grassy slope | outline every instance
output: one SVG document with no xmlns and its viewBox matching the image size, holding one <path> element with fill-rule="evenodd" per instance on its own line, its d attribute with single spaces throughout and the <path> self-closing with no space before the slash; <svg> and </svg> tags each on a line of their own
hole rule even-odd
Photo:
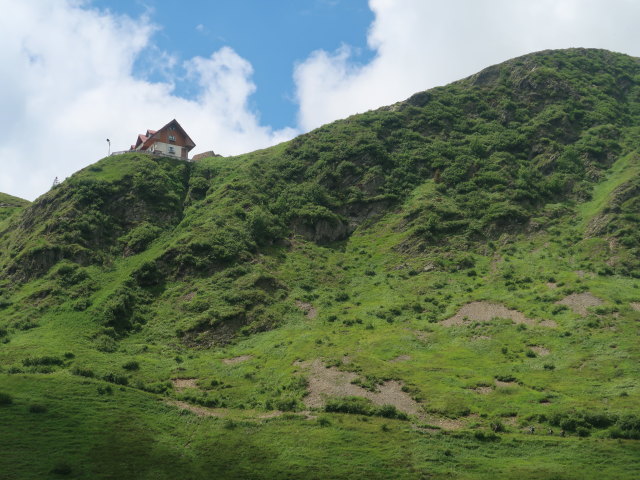
<svg viewBox="0 0 640 480">
<path fill-rule="evenodd" d="M 2 223 L 8 218 L 28 205 L 30 202 L 26 200 L 6 194 L 0 192 L 0 228 L 2 228 Z"/>
<path fill-rule="evenodd" d="M 453 230 L 448 243 L 424 239 L 422 225 L 411 220 L 439 196 L 453 198 L 463 212 L 468 198 L 453 187 L 446 191 L 432 179 L 413 181 L 407 175 L 406 194 L 338 242 L 315 242 L 298 235 L 283 241 L 260 225 L 260 216 L 304 214 L 269 208 L 284 198 L 289 206 L 308 195 L 344 216 L 350 207 L 336 207 L 342 199 L 322 200 L 317 188 L 301 193 L 289 187 L 288 165 L 295 166 L 294 142 L 233 159 L 210 159 L 191 167 L 186 195 L 176 179 L 160 198 L 181 208 L 178 220 L 149 215 L 161 230 L 144 250 L 123 256 L 123 239 L 100 245 L 106 262 L 63 271 L 59 265 L 19 287 L 3 281 L 2 328 L 0 390 L 13 396 L 13 404 L 0 407 L 0 419 L 8 434 L 0 439 L 0 470 L 15 478 L 45 477 L 56 464 L 68 463 L 76 478 L 298 478 L 423 478 L 633 478 L 638 466 L 638 441 L 609 439 L 615 426 L 582 427 L 583 439 L 572 428 L 564 439 L 556 436 L 523 434 L 532 423 L 543 433 L 555 415 L 566 420 L 576 412 L 609 415 L 637 414 L 640 372 L 637 339 L 640 314 L 629 305 L 640 300 L 637 279 L 607 269 L 612 254 L 607 237 L 585 235 L 590 221 L 608 207 L 615 189 L 636 176 L 633 134 L 622 133 L 624 149 L 596 183 L 590 201 L 566 194 L 534 209 L 543 228 L 510 230 L 476 243 Z M 295 361 L 318 359 L 356 373 L 369 387 L 386 379 L 400 379 L 414 398 L 419 399 L 428 418 L 405 421 L 318 412 L 320 420 L 287 415 L 271 419 L 259 418 L 275 409 L 303 411 L 306 371 Z M 491 300 L 519 310 L 531 318 L 556 321 L 557 327 L 518 327 L 505 320 L 446 328 L 438 323 L 472 300 Z M 106 160 L 70 179 L 77 186 L 96 180 L 135 186 L 138 164 L 129 156 Z M 124 287 L 135 293 L 132 328 L 119 336 L 105 328 L 104 309 Z M 589 291 L 605 302 L 585 318 L 554 304 L 570 293 Z M 171 398 L 219 406 L 223 418 L 198 417 L 163 403 Z M 178 264 L 182 270 L 164 273 L 161 280 L 132 286 L 129 279 L 149 263 L 162 270 Z M 216 339 L 217 327 L 244 318 L 234 342 L 203 347 Z M 284 187 L 267 198 L 246 186 L 261 175 Z M 244 220 L 272 240 L 243 250 Z M 456 419 L 464 427 L 460 432 L 430 429 L 429 419 Z M 481 395 L 472 390 L 508 375 L 518 381 Z M 178 392 L 167 381 L 175 377 L 197 379 L 199 388 Z M 224 262 L 213 263 L 200 253 L 210 238 Z M 12 245 L 40 241 L 40 234 L 13 235 L 4 241 Z M 25 358 L 59 358 L 61 365 L 25 366 Z M 160 162 L 169 180 L 182 178 L 181 166 Z M 312 303 L 319 315 L 310 320 L 295 302 Z M 109 373 L 127 377 L 128 387 L 103 380 Z M 507 431 L 492 439 L 489 424 L 500 422 Z M 246 362 L 227 365 L 221 359 L 251 354 Z M 548 348 L 549 356 L 530 355 L 532 345 Z M 95 379 L 70 374 L 75 367 L 91 371 Z M 49 198 L 71 199 L 64 185 Z M 197 177 L 206 178 L 206 196 L 198 193 Z M 108 193 L 115 203 L 121 201 L 123 189 Z M 28 412 L 33 404 L 46 406 L 45 413 Z M 139 363 L 139 370 L 122 369 L 131 360 Z M 345 179 L 355 167 L 341 163 Z M 130 204 L 135 207 L 146 197 L 135 197 Z M 72 203 L 59 203 L 81 213 Z M 405 361 L 389 362 L 403 354 Z M 336 221 L 323 210 L 321 217 Z"/>
</svg>

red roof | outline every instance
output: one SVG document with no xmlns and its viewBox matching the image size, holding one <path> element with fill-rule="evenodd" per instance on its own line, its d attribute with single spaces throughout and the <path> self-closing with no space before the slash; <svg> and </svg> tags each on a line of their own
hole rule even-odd
<svg viewBox="0 0 640 480">
<path fill-rule="evenodd" d="M 142 145 L 142 150 L 147 150 L 158 139 L 154 138 L 156 134 L 170 127 L 173 129 L 177 129 L 182 132 L 185 139 L 185 143 L 184 147 L 189 151 L 196 146 L 193 141 L 175 119 L 174 119 L 158 130 L 147 130 L 146 135 L 142 134 L 138 135 L 135 146 L 132 146 L 132 150 L 138 149 Z"/>
</svg>

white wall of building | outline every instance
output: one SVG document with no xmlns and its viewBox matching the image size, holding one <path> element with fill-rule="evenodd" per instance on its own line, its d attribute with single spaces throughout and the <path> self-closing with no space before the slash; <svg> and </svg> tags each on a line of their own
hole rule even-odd
<svg viewBox="0 0 640 480">
<path fill-rule="evenodd" d="M 155 142 L 151 147 L 154 151 L 162 153 L 171 156 L 181 157 L 181 153 L 182 147 L 173 144 L 169 144 L 161 142 Z"/>
</svg>

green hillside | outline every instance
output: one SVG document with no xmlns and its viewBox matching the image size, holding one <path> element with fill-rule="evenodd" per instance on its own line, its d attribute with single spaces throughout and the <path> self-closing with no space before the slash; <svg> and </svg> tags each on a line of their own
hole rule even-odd
<svg viewBox="0 0 640 480">
<path fill-rule="evenodd" d="M 278 146 L 235 157 L 214 157 L 194 163 L 133 153 L 102 159 L 0 222 L 0 422 L 0 478 L 267 478 L 563 478 L 635 479 L 640 462 L 640 229 L 640 59 L 601 50 L 544 51 L 511 60 L 449 85 L 417 94 L 403 102 L 332 123 Z"/>
<path fill-rule="evenodd" d="M 0 229 L 4 220 L 31 203 L 26 200 L 3 193 L 0 192 Z"/>
</svg>

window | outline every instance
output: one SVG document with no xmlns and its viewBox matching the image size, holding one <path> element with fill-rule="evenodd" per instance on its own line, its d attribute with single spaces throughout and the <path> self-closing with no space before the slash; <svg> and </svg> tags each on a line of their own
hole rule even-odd
<svg viewBox="0 0 640 480">
<path fill-rule="evenodd" d="M 171 135 L 170 134 L 168 138 L 170 142 L 171 141 L 176 141 L 176 140 L 175 136 Z"/>
<path fill-rule="evenodd" d="M 169 153 L 171 154 L 175 154 L 175 150 L 173 146 L 169 146 Z"/>
</svg>

